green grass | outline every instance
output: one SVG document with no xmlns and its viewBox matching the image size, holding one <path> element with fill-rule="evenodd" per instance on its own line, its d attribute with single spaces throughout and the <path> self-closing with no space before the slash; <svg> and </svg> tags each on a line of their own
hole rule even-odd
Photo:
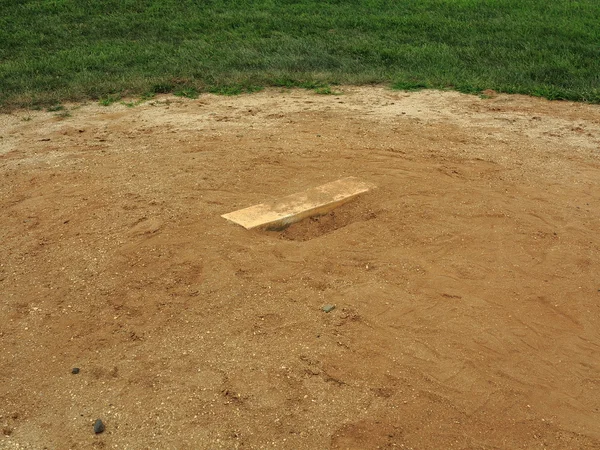
<svg viewBox="0 0 600 450">
<path fill-rule="evenodd" d="M 108 104 L 126 97 L 175 91 L 189 97 L 208 91 L 229 95 L 254 91 L 264 86 L 301 87 L 326 90 L 330 85 L 384 83 L 400 89 L 447 88 L 476 93 L 484 89 L 536 95 L 554 99 L 600 102 L 600 1 L 594 0 L 257 0 L 0 0 L 0 108 L 49 106 L 66 101 L 92 99 Z"/>
</svg>

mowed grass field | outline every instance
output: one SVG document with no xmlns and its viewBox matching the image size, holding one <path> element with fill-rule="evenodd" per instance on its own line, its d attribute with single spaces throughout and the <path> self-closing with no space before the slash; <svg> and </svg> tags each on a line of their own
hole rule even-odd
<svg viewBox="0 0 600 450">
<path fill-rule="evenodd" d="M 331 0 L 309 0 L 0 0 L 0 108 L 41 107 L 74 100 L 103 99 L 108 102 L 123 96 L 148 96 L 160 92 L 176 92 L 190 97 L 205 91 L 229 94 L 255 90 L 267 86 L 300 86 L 329 92 L 328 85 L 386 83 L 394 87 L 408 89 L 430 87 L 477 93 L 486 90 L 600 103 L 600 2 L 596 0 Z"/>
</svg>

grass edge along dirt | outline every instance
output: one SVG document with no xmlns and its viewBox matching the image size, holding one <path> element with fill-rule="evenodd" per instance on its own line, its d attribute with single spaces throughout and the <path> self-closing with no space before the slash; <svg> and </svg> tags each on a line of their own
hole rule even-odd
<svg viewBox="0 0 600 450">
<path fill-rule="evenodd" d="M 231 95 L 257 91 L 265 87 L 306 88 L 325 95 L 335 93 L 335 85 L 385 84 L 395 89 L 450 89 L 476 94 L 490 88 L 498 92 L 526 94 L 548 98 L 600 103 L 600 3 L 593 0 L 518 1 L 514 0 L 405 0 L 397 2 L 377 0 L 319 2 L 315 0 L 284 1 L 250 0 L 239 2 L 220 0 L 195 1 L 151 0 L 93 2 L 70 0 L 27 0 L 20 2 L 0 0 L 3 12 L 0 21 L 0 109 L 7 110 L 18 107 L 43 108 L 69 101 L 94 100 L 106 105 L 128 98 L 167 93 L 193 98 L 204 92 Z"/>
</svg>

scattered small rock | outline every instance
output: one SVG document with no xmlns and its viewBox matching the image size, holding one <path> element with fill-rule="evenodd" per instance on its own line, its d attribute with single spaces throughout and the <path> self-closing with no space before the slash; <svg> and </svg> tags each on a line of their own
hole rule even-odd
<svg viewBox="0 0 600 450">
<path fill-rule="evenodd" d="M 74 374 L 78 374 L 80 371 L 80 369 L 76 367 L 72 369 L 71 373 Z"/>
<path fill-rule="evenodd" d="M 105 429 L 105 427 L 101 419 L 97 419 L 94 424 L 94 431 L 97 435 L 98 434 L 102 433 Z"/>
<path fill-rule="evenodd" d="M 326 313 L 328 313 L 335 309 L 335 305 L 327 304 L 320 308 Z"/>
</svg>

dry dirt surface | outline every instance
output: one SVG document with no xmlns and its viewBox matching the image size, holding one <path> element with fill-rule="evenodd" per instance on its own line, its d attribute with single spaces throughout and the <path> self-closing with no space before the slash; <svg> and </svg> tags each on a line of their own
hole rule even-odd
<svg viewBox="0 0 600 450">
<path fill-rule="evenodd" d="M 3 449 L 261 449 L 600 449 L 600 106 L 491 94 L 483 98 L 451 92 L 398 92 L 379 87 L 342 87 L 338 95 L 318 95 L 310 91 L 274 90 L 234 97 L 204 95 L 194 100 L 163 96 L 138 106 L 68 105 L 69 113 L 22 111 L 0 117 L 0 445 Z M 328 215 L 306 220 L 280 232 L 248 231 L 219 217 L 223 214 L 349 176 L 375 184 L 376 190 Z M 94 420 L 103 419 L 106 431 L 94 435 Z M 321 308 L 328 303 L 337 307 L 327 314 Z"/>
</svg>

